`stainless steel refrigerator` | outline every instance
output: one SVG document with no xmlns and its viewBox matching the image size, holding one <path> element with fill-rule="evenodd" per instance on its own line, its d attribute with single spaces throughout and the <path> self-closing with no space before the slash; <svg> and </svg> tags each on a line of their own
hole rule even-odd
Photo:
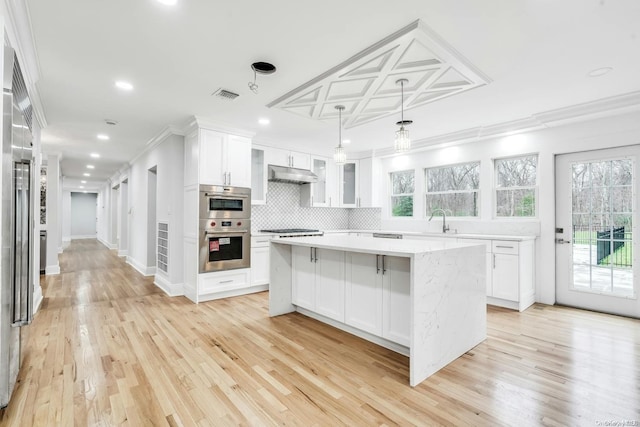
<svg viewBox="0 0 640 427">
<path fill-rule="evenodd" d="M 1 213 L 0 316 L 0 408 L 7 406 L 15 385 L 21 363 L 22 327 L 30 323 L 33 316 L 33 276 L 32 267 L 34 222 L 32 212 L 32 197 L 31 190 L 34 184 L 33 169 L 32 134 L 32 109 L 19 65 L 13 50 L 4 46 L 3 88 L 2 147 L 1 184 L 2 188 Z"/>
</svg>

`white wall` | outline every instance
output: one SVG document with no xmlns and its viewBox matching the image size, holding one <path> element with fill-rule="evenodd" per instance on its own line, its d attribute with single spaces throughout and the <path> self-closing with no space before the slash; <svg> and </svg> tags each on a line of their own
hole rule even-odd
<svg viewBox="0 0 640 427">
<path fill-rule="evenodd" d="M 63 190 L 62 195 L 62 218 L 61 216 L 62 224 L 62 244 L 65 249 L 70 243 L 71 239 L 71 224 L 72 220 L 71 215 L 72 210 L 71 201 L 71 192 L 67 190 Z"/>
<path fill-rule="evenodd" d="M 148 262 L 149 258 L 148 250 L 151 230 L 147 223 L 149 217 L 148 206 L 149 195 L 148 190 L 149 169 L 157 166 L 156 177 L 157 196 L 156 201 L 156 218 L 158 222 L 169 222 L 169 271 L 167 275 L 160 271 L 155 272 L 157 284 L 170 294 L 182 294 L 183 272 L 182 254 L 183 250 L 183 213 L 182 209 L 183 201 L 183 179 L 184 137 L 177 135 L 169 135 L 151 150 L 145 153 L 133 161 L 129 173 L 130 213 L 130 232 L 128 262 L 143 274 L 152 275 L 156 268 Z"/>
<path fill-rule="evenodd" d="M 61 193 L 59 155 L 54 154 L 47 157 L 47 192 L 46 196 L 47 214 L 47 249 L 46 274 L 60 274 L 60 269 L 58 259 L 58 250 L 61 243 L 61 224 L 62 224 L 60 212 L 61 202 Z"/>
<path fill-rule="evenodd" d="M 391 218 L 388 197 L 383 200 L 381 229 L 393 230 L 441 231 L 441 220 L 428 222 L 424 213 L 424 167 L 475 161 L 481 161 L 480 215 L 478 219 L 459 220 L 454 218 L 449 220 L 451 229 L 463 233 L 517 234 L 535 234 L 539 236 L 536 242 L 536 265 L 537 301 L 549 304 L 555 303 L 555 192 L 554 163 L 555 155 L 560 154 L 636 144 L 640 144 L 640 112 L 636 111 L 611 117 L 595 119 L 517 135 L 414 153 L 409 156 L 398 156 L 382 159 L 382 170 L 385 175 L 394 170 L 416 169 L 416 184 L 414 202 L 414 218 Z M 530 220 L 516 219 L 493 219 L 493 159 L 528 153 L 539 153 L 538 168 L 539 191 L 538 196 L 538 217 Z M 388 188 L 384 188 L 384 194 L 389 194 Z M 387 187 L 389 180 L 385 179 Z"/>
<path fill-rule="evenodd" d="M 97 195 L 94 193 L 88 193 L 72 192 L 70 195 L 70 205 L 71 221 L 70 230 L 72 239 L 95 238 L 97 233 L 97 226 L 96 222 L 97 214 Z"/>
</svg>

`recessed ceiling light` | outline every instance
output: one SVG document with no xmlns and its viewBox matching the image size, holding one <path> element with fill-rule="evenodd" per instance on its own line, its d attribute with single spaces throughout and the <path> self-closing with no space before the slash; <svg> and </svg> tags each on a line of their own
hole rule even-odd
<svg viewBox="0 0 640 427">
<path fill-rule="evenodd" d="M 100 154 L 98 153 L 92 153 L 89 155 L 93 158 L 100 158 Z"/>
<path fill-rule="evenodd" d="M 108 140 L 111 138 L 108 135 L 104 134 L 98 134 L 97 137 L 98 139 L 103 140 Z"/>
<path fill-rule="evenodd" d="M 341 142 L 344 144 L 350 144 L 351 142 L 351 140 L 349 139 L 345 139 Z"/>
<path fill-rule="evenodd" d="M 89 169 L 93 169 L 96 167 L 93 165 L 89 164 L 85 166 Z"/>
<path fill-rule="evenodd" d="M 92 176 L 88 173 L 83 173 L 83 176 L 88 177 Z"/>
<path fill-rule="evenodd" d="M 176 4 L 177 2 L 177 0 L 157 0 L 158 2 L 162 4 L 171 6 Z"/>
<path fill-rule="evenodd" d="M 124 81 L 116 81 L 115 84 L 116 87 L 122 90 L 129 91 L 133 90 L 133 86 L 131 83 Z"/>
<path fill-rule="evenodd" d="M 81 180 L 82 185 L 83 184 L 87 183 L 87 181 L 85 180 Z"/>
<path fill-rule="evenodd" d="M 259 124 L 262 125 L 266 125 L 270 124 L 270 120 L 267 118 L 260 118 L 258 121 Z"/>
<path fill-rule="evenodd" d="M 613 69 L 612 67 L 602 67 L 600 68 L 594 69 L 588 72 L 586 76 L 593 77 L 599 77 L 607 74 L 611 72 Z"/>
<path fill-rule="evenodd" d="M 79 188 L 84 189 L 82 188 L 86 188 L 83 186 L 79 186 Z"/>
</svg>

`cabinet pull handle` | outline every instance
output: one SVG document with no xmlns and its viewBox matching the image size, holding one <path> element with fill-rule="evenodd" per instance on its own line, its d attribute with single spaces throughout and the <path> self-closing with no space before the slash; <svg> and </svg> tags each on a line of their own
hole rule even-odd
<svg viewBox="0 0 640 427">
<path fill-rule="evenodd" d="M 221 281 L 218 283 L 222 284 L 226 283 L 230 283 L 234 281 L 233 279 L 229 280 Z"/>
<path fill-rule="evenodd" d="M 257 240 L 256 243 L 265 243 L 269 242 L 269 240 Z"/>
<path fill-rule="evenodd" d="M 496 256 L 497 255 L 493 254 L 493 269 L 495 269 L 496 265 Z"/>
<path fill-rule="evenodd" d="M 502 248 L 511 249 L 515 248 L 513 246 L 497 245 L 496 244 L 496 248 Z"/>
<path fill-rule="evenodd" d="M 385 255 L 381 255 L 382 259 L 382 273 L 383 275 L 386 273 L 385 260 L 386 255 L 385 257 Z"/>
<path fill-rule="evenodd" d="M 333 206 L 332 205 L 332 200 L 330 196 L 329 198 L 329 207 Z"/>
<path fill-rule="evenodd" d="M 231 185 L 231 172 L 228 173 L 229 177 L 229 185 Z"/>
<path fill-rule="evenodd" d="M 379 259 L 380 255 L 376 255 L 376 263 L 377 273 L 375 274 L 379 274 L 380 270 L 379 265 Z"/>
<path fill-rule="evenodd" d="M 317 248 L 314 248 L 314 261 L 316 264 L 318 260 L 317 255 Z"/>
<path fill-rule="evenodd" d="M 313 247 L 310 247 L 310 262 L 313 262 Z"/>
</svg>

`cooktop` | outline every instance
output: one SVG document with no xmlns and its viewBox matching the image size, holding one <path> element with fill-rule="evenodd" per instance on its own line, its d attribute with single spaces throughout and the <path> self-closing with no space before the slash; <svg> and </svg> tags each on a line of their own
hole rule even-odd
<svg viewBox="0 0 640 427">
<path fill-rule="evenodd" d="M 319 230 L 315 229 L 290 228 L 288 229 L 269 229 L 259 230 L 260 232 L 279 233 L 304 233 L 315 232 L 319 232 Z"/>
</svg>

